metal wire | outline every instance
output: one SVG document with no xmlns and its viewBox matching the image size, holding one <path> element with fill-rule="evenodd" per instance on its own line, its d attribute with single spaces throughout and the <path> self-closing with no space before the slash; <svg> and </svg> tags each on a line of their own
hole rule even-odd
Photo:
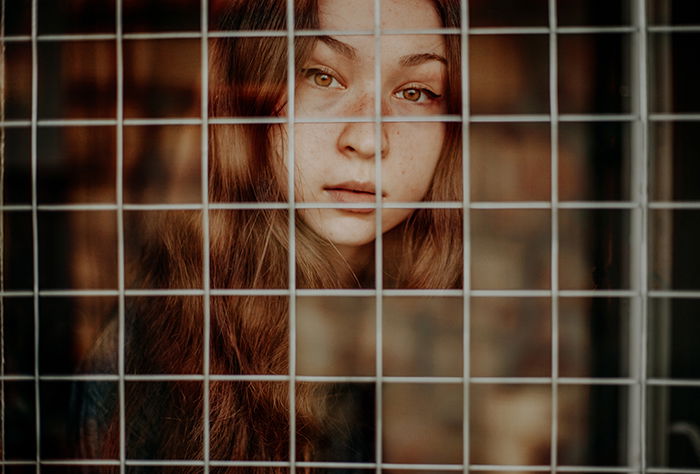
<svg viewBox="0 0 700 474">
<path fill-rule="evenodd" d="M 550 192 L 551 210 L 550 233 L 551 231 L 550 255 L 551 319 L 551 397 L 550 420 L 550 467 L 552 474 L 556 473 L 558 462 L 558 410 L 559 342 L 559 300 L 558 296 L 559 284 L 559 226 L 558 219 L 559 133 L 558 117 L 559 113 L 558 102 L 558 49 L 556 28 L 557 20 L 556 0 L 548 0 L 548 17 L 550 30 L 549 39 L 549 83 L 550 121 L 550 179 L 551 187 Z"/>
<path fill-rule="evenodd" d="M 37 474 L 41 473 L 41 423 L 39 351 L 40 344 L 39 335 L 39 274 L 38 225 L 37 172 L 38 94 L 38 45 L 37 41 L 38 29 L 38 0 L 32 0 L 31 9 L 31 39 L 32 61 L 31 92 L 31 178 L 32 251 L 33 285 L 34 358 L 34 368 L 35 440 L 35 461 Z"/>
<path fill-rule="evenodd" d="M 558 201 L 553 208 L 551 201 L 505 201 L 501 202 L 471 201 L 463 205 L 461 201 L 448 202 L 432 201 L 423 201 L 419 202 L 383 202 L 380 206 L 384 209 L 461 209 L 464 205 L 469 209 L 491 210 L 518 209 L 554 209 L 604 210 L 611 209 L 630 210 L 639 209 L 641 205 L 638 201 Z M 230 203 L 211 203 L 207 205 L 194 203 L 161 204 L 157 203 L 147 204 L 94 204 L 90 203 L 74 204 L 38 204 L 36 207 L 39 212 L 89 211 L 112 211 L 116 210 L 135 211 L 186 211 L 211 209 L 220 210 L 281 209 L 289 209 L 289 204 L 273 202 L 232 202 Z M 360 209 L 375 208 L 376 203 L 348 203 L 296 202 L 293 209 Z M 674 202 L 652 201 L 647 204 L 648 209 L 672 210 L 679 209 L 700 210 L 700 202 Z M 2 212 L 25 212 L 33 209 L 31 204 L 9 204 L 0 207 Z"/>
<path fill-rule="evenodd" d="M 6 48 L 4 42 L 0 46 L 0 122 L 5 122 L 6 80 Z M 0 380 L 0 460 L 4 461 L 6 457 L 5 429 L 6 411 L 5 396 L 6 392 L 4 380 Z M 5 128 L 0 128 L 0 209 L 4 208 L 5 171 L 6 133 Z M 0 298 L 0 377 L 5 375 L 5 303 L 4 298 Z M 4 292 L 5 288 L 4 272 L 5 262 L 5 252 L 4 211 L 0 211 L 0 292 Z M 6 1 L 2 0 L 0 7 L 0 37 L 5 37 Z M 5 474 L 4 464 L 0 470 Z"/>
<path fill-rule="evenodd" d="M 458 122 L 481 123 L 550 123 L 551 117 L 547 114 L 473 114 L 464 117 L 457 115 L 419 116 L 381 116 L 377 119 L 373 117 L 306 117 L 294 119 L 296 123 L 373 123 L 377 120 L 386 123 L 417 122 Z M 587 123 L 608 122 L 627 122 L 634 123 L 640 120 L 639 114 L 614 114 L 558 114 L 558 122 L 583 122 Z M 108 118 L 90 119 L 41 119 L 36 122 L 38 127 L 107 126 L 116 126 L 116 120 Z M 202 125 L 202 118 L 132 118 L 123 120 L 124 126 Z M 286 123 L 288 119 L 281 117 L 210 117 L 207 123 L 220 125 L 224 124 L 275 124 Z M 692 113 L 656 113 L 648 115 L 647 120 L 653 122 L 700 121 L 700 114 Z M 28 128 L 32 126 L 31 120 L 13 120 L 0 121 L 0 126 L 7 128 Z"/>
<path fill-rule="evenodd" d="M 647 365 L 648 333 L 649 275 L 648 262 L 649 250 L 648 191 L 649 149 L 648 132 L 649 128 L 648 81 L 648 59 L 646 2 L 642 0 L 637 0 L 637 21 L 639 25 L 637 55 L 639 88 L 638 93 L 640 121 L 639 140 L 640 182 L 638 188 L 639 192 L 641 236 L 639 261 L 640 265 L 640 319 L 639 376 L 639 403 L 638 412 L 640 424 L 637 428 L 639 436 L 639 465 L 641 473 L 645 474 L 648 468 L 647 449 L 647 431 L 648 427 L 647 414 Z"/>
<path fill-rule="evenodd" d="M 287 150 L 288 184 L 287 188 L 288 204 L 288 244 L 289 318 L 289 373 L 290 377 L 289 390 L 289 446 L 290 474 L 296 474 L 296 449 L 297 444 L 296 431 L 296 386 L 295 381 L 296 369 L 296 246 L 295 179 L 296 166 L 295 149 L 296 138 L 295 127 L 295 117 L 296 113 L 295 94 L 290 92 L 287 98 Z M 287 90 L 295 91 L 296 68 L 295 61 L 295 5 L 293 0 L 286 0 L 287 13 L 286 17 L 287 25 L 286 33 L 287 41 Z"/>
<path fill-rule="evenodd" d="M 470 211 L 471 207 L 470 164 L 470 120 L 471 108 L 470 99 L 469 37 L 468 33 L 469 25 L 469 15 L 468 0 L 460 0 L 460 28 L 461 32 L 460 43 L 460 66 L 462 98 L 461 108 L 462 118 L 462 200 L 463 210 L 462 245 L 463 259 L 462 263 L 463 315 L 462 322 L 463 328 L 462 347 L 463 381 L 462 426 L 463 474 L 469 474 L 469 466 L 471 462 L 471 426 L 470 387 L 471 365 L 471 300 L 470 296 L 471 286 L 471 253 L 470 238 L 471 228 Z"/>
<path fill-rule="evenodd" d="M 34 465 L 39 473 L 42 465 L 75 465 L 118 466 L 122 474 L 128 466 L 202 466 L 206 474 L 213 467 L 286 467 L 294 474 L 297 467 L 376 470 L 389 469 L 448 471 L 624 472 L 700 474 L 700 469 L 650 468 L 647 464 L 647 387 L 700 387 L 700 380 L 649 378 L 647 372 L 648 352 L 648 307 L 651 298 L 700 298 L 700 291 L 650 290 L 648 282 L 649 209 L 700 209 L 700 202 L 650 201 L 648 196 L 649 122 L 700 121 L 700 113 L 648 113 L 648 35 L 700 31 L 700 25 L 678 26 L 648 25 L 644 1 L 638 0 L 635 24 L 604 27 L 557 27 L 556 0 L 549 0 L 548 26 L 521 28 L 469 28 L 468 0 L 461 0 L 460 28 L 409 30 L 382 30 L 380 0 L 374 0 L 374 26 L 372 30 L 295 30 L 294 0 L 287 0 L 287 29 L 275 31 L 208 31 L 208 0 L 202 0 L 200 32 L 122 33 L 122 0 L 116 0 L 116 27 L 115 34 L 38 35 L 38 0 L 32 0 L 32 35 L 6 36 L 0 31 L 0 43 L 29 42 L 32 48 L 32 103 L 30 120 L 8 120 L 0 113 L 3 141 L 6 127 L 31 129 L 31 203 L 6 205 L 0 196 L 0 212 L 32 212 L 32 289 L 5 291 L 0 272 L 0 298 L 33 297 L 34 316 L 34 374 L 6 375 L 4 369 L 4 346 L 2 350 L 2 440 L 4 444 L 4 381 L 34 381 L 36 454 L 34 461 L 7 461 L 3 445 L 1 466 Z M 403 122 L 460 122 L 462 126 L 462 201 L 383 203 L 379 192 L 373 204 L 296 203 L 295 197 L 295 123 L 374 123 L 375 140 L 375 182 L 382 183 L 381 154 L 382 124 Z M 297 37 L 324 35 L 372 35 L 375 47 L 375 113 L 366 117 L 295 117 L 294 93 L 289 95 L 286 117 L 208 117 L 208 39 L 227 37 L 287 37 L 288 53 L 288 91 L 295 88 L 294 42 Z M 462 115 L 384 117 L 381 112 L 381 36 L 407 34 L 459 34 L 461 49 Z M 383 287 L 382 210 L 393 208 L 461 209 L 463 213 L 463 290 L 388 290 Z M 476 290 L 471 285 L 470 209 L 547 209 L 551 211 L 550 290 Z M 473 465 L 470 461 L 470 388 L 471 384 L 538 385 L 551 386 L 550 465 Z M 636 387 L 639 395 L 639 466 L 566 466 L 558 464 L 558 387 L 563 385 Z M 305 290 L 296 288 L 296 209 L 374 208 L 376 229 L 375 250 L 375 288 L 359 290 Z M 383 296 L 461 297 L 463 301 L 463 372 L 461 377 L 392 377 L 383 374 Z M 551 375 L 547 377 L 472 377 L 470 371 L 470 299 L 482 297 L 527 298 L 551 298 Z M 621 209 L 640 214 L 639 282 L 628 289 L 606 290 L 560 290 L 559 285 L 559 209 Z M 462 421 L 463 464 L 400 464 L 383 462 L 383 385 L 399 383 L 454 384 L 463 386 Z M 632 201 L 560 201 L 557 187 L 559 122 L 628 122 L 640 126 L 640 178 Z M 210 287 L 209 209 L 286 209 L 289 216 L 289 289 L 219 289 Z M 470 200 L 469 129 L 471 123 L 531 123 L 550 124 L 551 197 L 549 201 L 479 202 Z M 549 113 L 520 115 L 470 115 L 469 42 L 471 35 L 513 35 L 547 35 L 549 42 Z M 627 34 L 636 38 L 639 112 L 630 114 L 558 114 L 558 36 L 570 34 Z M 210 381 L 272 381 L 289 383 L 289 462 L 210 460 Z M 559 371 L 559 303 L 562 298 L 634 298 L 640 302 L 638 370 L 629 378 L 561 377 Z M 329 296 L 375 297 L 375 376 L 298 376 L 296 365 L 296 297 Z M 212 295 L 279 295 L 289 297 L 289 373 L 285 375 L 210 374 L 210 299 Z M 375 462 L 362 463 L 303 462 L 296 458 L 296 387 L 296 383 L 375 383 Z M 210 203 L 208 192 L 208 124 L 272 124 L 287 124 L 288 201 L 276 203 Z M 118 374 L 41 375 L 39 369 L 39 298 L 61 296 L 118 296 Z M 42 460 L 40 388 L 41 381 L 110 381 L 118 383 L 120 452 L 118 460 Z M 124 211 L 202 210 L 203 288 L 199 289 L 138 290 L 125 288 Z M 118 241 L 118 280 L 116 289 L 39 289 L 38 212 L 116 211 Z M 203 394 L 203 459 L 199 461 L 126 459 L 125 382 L 126 381 L 202 381 Z M 167 295 L 203 295 L 203 372 L 199 374 L 126 374 L 125 369 L 125 297 Z M 117 80 L 117 118 L 89 119 L 39 119 L 37 48 L 40 42 L 106 41 L 116 42 Z M 37 193 L 37 134 L 40 127 L 117 127 L 116 201 L 112 203 L 39 204 Z M 187 38 L 201 41 L 201 108 L 199 118 L 124 118 L 124 41 Z M 182 204 L 137 204 L 124 202 L 124 127 L 162 126 L 191 125 L 201 126 L 201 203 Z"/>
<path fill-rule="evenodd" d="M 200 151 L 201 171 L 201 199 L 205 209 L 202 215 L 202 279 L 204 292 L 203 305 L 203 371 L 204 375 L 203 386 L 203 446 L 204 474 L 209 474 L 210 470 L 210 358 L 211 318 L 210 302 L 211 298 L 210 285 L 210 236 L 209 213 L 209 179 L 208 159 L 209 151 L 208 142 L 209 130 L 208 126 L 209 116 L 209 85 L 209 55 L 207 35 L 208 31 L 208 0 L 201 0 L 201 33 L 202 37 L 200 46 L 201 106 L 201 118 L 202 122 L 200 134 L 201 147 Z"/>
<path fill-rule="evenodd" d="M 615 26 L 575 26 L 551 28 L 546 26 L 536 27 L 464 27 L 467 35 L 495 35 L 516 34 L 525 35 L 538 34 L 545 35 L 552 32 L 563 35 L 572 34 L 636 33 L 640 30 L 637 26 L 627 25 Z M 286 37 L 288 32 L 281 30 L 252 30 L 224 31 L 179 31 L 163 32 L 129 33 L 123 35 L 125 40 L 222 38 L 237 37 Z M 44 34 L 36 36 L 38 41 L 97 41 L 114 40 L 117 36 L 112 33 L 92 33 L 88 34 Z M 462 28 L 434 28 L 432 29 L 387 29 L 382 31 L 382 35 L 431 34 L 461 34 Z M 307 36 L 330 35 L 336 36 L 349 35 L 373 35 L 373 30 L 322 30 L 298 30 L 293 32 L 293 36 Z M 700 25 L 651 25 L 645 28 L 648 32 L 661 33 L 700 32 Z M 33 37 L 26 35 L 15 35 L 7 36 L 1 35 L 0 42 L 30 42 Z"/>
<path fill-rule="evenodd" d="M 374 111 L 375 125 L 373 130 L 375 147 L 374 152 L 375 174 L 375 183 L 378 188 L 375 194 L 375 287 L 377 294 L 381 294 L 383 289 L 383 271 L 382 202 L 382 160 L 383 138 L 381 118 L 382 114 L 382 97 L 381 93 L 383 85 L 381 78 L 381 37 L 382 33 L 381 22 L 381 0 L 374 0 L 373 34 L 374 38 Z M 383 458 L 383 320 L 383 298 L 376 297 L 375 302 L 375 372 L 376 376 L 375 389 L 375 448 L 376 474 L 382 474 L 381 465 Z"/>
<path fill-rule="evenodd" d="M 126 474 L 126 426 L 125 351 L 125 323 L 126 319 L 125 312 L 125 253 L 124 220 L 124 200 L 123 196 L 124 182 L 123 172 L 124 168 L 124 64 L 122 23 L 123 7 L 123 0 L 116 0 L 115 4 L 116 12 L 116 71 L 117 76 L 116 143 L 116 186 L 117 220 L 117 238 L 118 252 L 117 256 L 118 274 L 118 394 L 119 442 L 119 474 Z"/>
</svg>

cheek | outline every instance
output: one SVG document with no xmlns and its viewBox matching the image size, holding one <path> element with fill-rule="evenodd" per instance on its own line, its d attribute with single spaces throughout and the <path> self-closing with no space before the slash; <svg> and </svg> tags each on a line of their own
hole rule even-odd
<svg viewBox="0 0 700 474">
<path fill-rule="evenodd" d="M 332 165 L 330 157 L 333 156 L 333 143 L 332 139 L 334 132 L 333 128 L 334 124 L 327 124 L 301 123 L 295 125 L 295 146 L 294 158 L 295 166 L 295 179 L 297 190 L 301 198 L 305 195 L 310 197 L 319 191 L 323 185 L 324 176 L 328 176 L 328 169 Z"/>
<path fill-rule="evenodd" d="M 425 123 L 417 125 L 413 124 L 403 127 L 398 127 L 392 136 L 395 146 L 392 146 L 392 153 L 396 158 L 392 175 L 395 183 L 400 185 L 400 193 L 410 198 L 405 200 L 420 201 L 427 192 L 430 186 L 442 148 L 445 134 L 445 128 L 443 124 L 435 123 Z"/>
<path fill-rule="evenodd" d="M 390 230 L 398 225 L 408 218 L 413 211 L 413 209 L 397 209 L 387 208 L 382 211 L 382 234 Z"/>
</svg>

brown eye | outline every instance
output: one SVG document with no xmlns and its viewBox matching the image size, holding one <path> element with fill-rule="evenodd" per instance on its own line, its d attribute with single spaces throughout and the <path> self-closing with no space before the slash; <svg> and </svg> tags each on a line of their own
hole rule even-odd
<svg viewBox="0 0 700 474">
<path fill-rule="evenodd" d="M 421 97 L 422 92 L 418 89 L 412 88 L 408 88 L 410 89 L 405 89 L 402 91 L 402 95 L 404 99 L 415 102 L 419 101 Z"/>
<path fill-rule="evenodd" d="M 315 84 L 321 87 L 329 87 L 332 83 L 334 78 L 330 75 L 322 72 L 318 72 L 314 74 L 314 80 Z"/>
</svg>

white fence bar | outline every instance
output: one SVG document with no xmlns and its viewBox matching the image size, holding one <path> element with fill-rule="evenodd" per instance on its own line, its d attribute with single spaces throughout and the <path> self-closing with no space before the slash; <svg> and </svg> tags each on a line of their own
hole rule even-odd
<svg viewBox="0 0 700 474">
<path fill-rule="evenodd" d="M 116 72 L 117 76 L 116 145 L 116 199 L 117 203 L 118 287 L 118 400 L 119 426 L 119 474 L 126 474 L 126 421 L 125 417 L 126 409 L 125 354 L 125 336 L 126 332 L 125 323 L 126 319 L 125 312 L 125 247 L 124 224 L 124 122 L 124 64 L 123 41 L 123 0 L 116 0 Z"/>
</svg>

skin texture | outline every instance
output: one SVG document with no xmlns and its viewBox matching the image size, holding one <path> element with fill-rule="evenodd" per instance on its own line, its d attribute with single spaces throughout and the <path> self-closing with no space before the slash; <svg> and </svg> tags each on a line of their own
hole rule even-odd
<svg viewBox="0 0 700 474">
<path fill-rule="evenodd" d="M 375 109 L 375 38 L 371 36 L 339 36 L 318 40 L 298 80 L 295 98 L 296 118 L 359 117 L 371 121 L 348 123 L 296 123 L 295 128 L 296 201 L 315 203 L 360 203 L 372 207 L 380 188 L 376 183 L 375 166 L 376 139 L 374 119 Z M 446 112 L 444 99 L 446 75 L 444 39 L 439 35 L 395 35 L 381 37 L 381 108 L 383 116 L 414 116 L 442 114 Z M 420 202 L 430 187 L 445 135 L 445 124 L 433 122 L 384 122 L 381 127 L 381 190 L 383 202 Z M 300 211 L 301 218 L 315 233 L 331 242 L 349 262 L 361 258 L 375 238 L 375 210 L 366 209 L 308 209 Z M 383 0 L 381 15 L 383 29 L 441 28 L 441 22 L 432 4 L 426 0 Z M 354 29 L 372 30 L 373 26 L 373 0 L 320 1 L 320 28 L 331 30 Z M 413 209 L 382 209 L 382 233 L 390 230 L 405 220 Z M 278 148 L 284 156 L 285 143 L 279 139 Z"/>
</svg>

